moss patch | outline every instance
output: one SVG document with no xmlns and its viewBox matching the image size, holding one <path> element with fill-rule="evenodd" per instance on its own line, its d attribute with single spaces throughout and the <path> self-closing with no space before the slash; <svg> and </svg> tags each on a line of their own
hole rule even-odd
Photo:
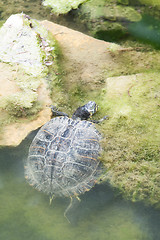
<svg viewBox="0 0 160 240">
<path fill-rule="evenodd" d="M 93 118 L 95 119 L 99 119 L 105 115 L 109 115 L 111 117 L 101 124 L 96 126 L 103 135 L 103 139 L 102 143 L 104 151 L 102 156 L 102 160 L 107 169 L 104 179 L 110 182 L 112 186 L 120 190 L 127 199 L 131 199 L 133 201 L 140 201 L 160 207 L 160 203 L 159 199 L 160 193 L 160 176 L 159 172 L 160 166 L 160 145 L 159 141 L 160 137 L 160 80 L 159 82 L 160 72 L 151 72 L 129 76 L 129 75 L 124 77 L 124 87 L 121 83 L 122 90 L 120 91 L 120 87 L 114 90 L 114 86 L 107 82 L 113 80 L 117 84 L 121 77 L 109 78 L 108 77 L 106 85 L 103 89 L 99 89 L 92 91 L 82 87 L 80 93 L 75 87 L 69 102 L 72 109 L 71 112 L 78 106 L 89 100 L 94 100 L 99 106 L 99 110 Z M 131 78 L 131 79 L 126 86 L 127 79 Z"/>
<path fill-rule="evenodd" d="M 102 109 L 107 112 L 111 117 L 107 122 L 103 124 L 102 129 L 104 136 L 103 144 L 104 148 L 104 153 L 103 160 L 108 169 L 108 173 L 106 174 L 106 178 L 109 179 L 112 185 L 121 189 L 126 196 L 134 201 L 141 200 L 160 206 L 159 198 L 160 194 L 160 189 L 159 185 L 160 179 L 159 171 L 160 165 L 160 147 L 159 143 L 160 135 L 160 122 L 159 118 L 160 114 L 160 98 L 159 94 L 160 90 L 160 80 L 159 82 L 160 72 L 152 73 L 137 75 L 136 79 L 127 91 L 123 93 L 115 95 L 109 93 L 108 87 L 107 89 L 101 93 Z"/>
<path fill-rule="evenodd" d="M 157 0 L 140 0 L 138 1 L 142 4 L 146 4 L 152 6 L 160 6 L 160 2 Z"/>
<path fill-rule="evenodd" d="M 37 102 L 37 93 L 30 91 L 26 91 L 28 92 L 20 92 L 16 94 L 11 95 L 11 96 L 6 98 L 6 103 L 5 108 L 9 114 L 14 116 L 17 117 L 25 117 L 28 115 L 32 115 L 36 114 L 41 108 L 40 105 L 41 104 Z"/>
<path fill-rule="evenodd" d="M 102 160 L 107 168 L 104 180 L 110 181 L 111 185 L 117 188 L 123 193 L 125 197 L 134 201 L 138 201 L 142 200 L 150 204 L 160 207 L 159 197 L 160 195 L 160 188 L 159 184 L 160 178 L 159 172 L 160 164 L 160 147 L 159 143 L 160 135 L 160 88 L 159 56 L 159 52 L 142 46 L 137 52 L 136 48 L 120 49 L 110 52 L 113 61 L 111 65 L 109 64 L 103 72 L 103 82 L 99 78 L 99 83 L 92 78 L 92 82 L 76 81 L 69 84 L 64 83 L 63 90 L 69 93 L 67 97 L 67 113 L 72 114 L 76 108 L 90 100 L 95 101 L 99 106 L 99 110 L 93 118 L 98 119 L 106 115 L 110 116 L 109 120 L 105 121 L 97 127 L 104 137 L 102 143 L 104 150 Z M 107 80 L 105 81 L 105 76 Z"/>
<path fill-rule="evenodd" d="M 114 62 L 111 66 L 110 64 L 106 70 L 106 77 L 113 77 L 123 75 L 128 75 L 146 72 L 150 72 L 159 71 L 159 68 L 158 63 L 160 60 L 160 52 L 153 49 L 149 46 L 141 45 L 137 47 L 136 43 L 126 41 L 125 44 L 128 48 L 125 48 L 117 51 L 111 52 L 111 55 L 114 61 Z"/>
</svg>

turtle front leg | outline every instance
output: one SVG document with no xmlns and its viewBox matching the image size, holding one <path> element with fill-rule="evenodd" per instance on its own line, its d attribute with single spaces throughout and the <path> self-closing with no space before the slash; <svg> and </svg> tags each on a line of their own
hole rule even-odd
<svg viewBox="0 0 160 240">
<path fill-rule="evenodd" d="M 60 111 L 58 111 L 56 107 L 52 105 L 50 105 L 50 106 L 52 112 L 52 116 L 56 116 L 54 117 L 59 116 L 67 116 L 68 118 L 68 115 L 67 114 Z"/>
<path fill-rule="evenodd" d="M 102 122 L 103 121 L 110 118 L 109 117 L 107 114 L 106 116 L 105 116 L 99 120 L 89 120 L 89 121 L 97 124 Z"/>
</svg>

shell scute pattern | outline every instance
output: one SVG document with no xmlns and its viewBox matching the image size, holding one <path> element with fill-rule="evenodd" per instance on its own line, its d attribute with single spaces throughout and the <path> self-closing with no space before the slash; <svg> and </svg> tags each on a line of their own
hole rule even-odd
<svg viewBox="0 0 160 240">
<path fill-rule="evenodd" d="M 50 149 L 52 150 L 56 150 L 62 152 L 67 152 L 69 147 L 70 147 L 71 141 L 71 139 L 69 139 L 61 137 L 56 137 L 52 143 L 50 145 Z"/>
<path fill-rule="evenodd" d="M 63 166 L 62 165 L 66 158 L 66 154 L 56 151 L 52 151 L 48 150 L 46 154 L 46 158 L 45 156 L 46 161 L 46 165 L 53 166 L 54 163 L 54 166 L 56 161 L 56 164 L 59 164 L 59 166 Z"/>
<path fill-rule="evenodd" d="M 41 128 L 35 137 L 29 149 L 29 156 L 26 163 L 26 175 L 30 184 L 34 185 L 34 187 L 41 191 L 51 194 L 62 196 L 67 196 L 78 195 L 92 188 L 95 183 L 95 181 L 101 172 L 99 165 L 100 163 L 98 159 L 101 150 L 100 143 L 101 136 L 92 123 L 85 121 L 74 120 L 67 117 L 57 117 L 52 119 Z"/>
<path fill-rule="evenodd" d="M 29 155 L 31 151 L 32 155 L 39 155 L 44 156 L 46 152 L 46 150 L 48 146 L 49 145 L 45 142 L 38 139 L 35 139 L 33 143 L 31 148 L 29 150 Z"/>
</svg>

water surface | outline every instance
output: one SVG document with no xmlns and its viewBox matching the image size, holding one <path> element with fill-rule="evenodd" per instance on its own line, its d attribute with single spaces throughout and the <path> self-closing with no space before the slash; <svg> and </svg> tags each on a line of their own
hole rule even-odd
<svg viewBox="0 0 160 240">
<path fill-rule="evenodd" d="M 28 15 L 32 18 L 39 20 L 47 20 L 52 21 L 61 25 L 63 25 L 76 30 L 84 33 L 89 34 L 87 28 L 84 24 L 79 22 L 75 20 L 74 15 L 74 11 L 70 12 L 70 14 L 56 16 L 51 13 L 51 9 L 46 7 L 42 6 L 42 0 L 11 0 L 13 1 L 7 0 L 0 0 L 0 20 L 4 20 L 9 19 L 10 15 L 20 13 L 22 12 Z"/>
<path fill-rule="evenodd" d="M 54 200 L 50 206 L 49 201 L 49 197 L 29 186 L 24 179 L 24 161 L 27 155 L 29 145 L 34 135 L 32 133 L 18 148 L 5 148 L 0 150 L 0 235 L 0 239 L 5 240 L 71 240 L 116 240 L 158 240 L 160 235 L 160 231 L 159 227 L 160 223 L 160 211 L 150 207 L 146 207 L 141 203 L 133 203 L 124 200 L 121 196 L 114 192 L 108 184 L 104 184 L 98 185 L 88 192 L 81 196 L 81 202 L 76 201 L 69 211 L 67 216 L 71 223 L 69 223 L 63 214 L 70 201 L 68 198 L 59 198 Z"/>
</svg>

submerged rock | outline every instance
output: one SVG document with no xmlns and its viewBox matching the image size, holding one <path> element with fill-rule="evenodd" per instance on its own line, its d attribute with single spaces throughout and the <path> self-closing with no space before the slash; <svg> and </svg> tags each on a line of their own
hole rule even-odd
<svg viewBox="0 0 160 240">
<path fill-rule="evenodd" d="M 52 9 L 52 13 L 53 12 L 57 14 L 65 14 L 69 12 L 70 10 L 78 8 L 79 5 L 87 1 L 88 0 L 72 0 L 68 1 L 64 0 L 43 0 L 42 4 L 45 6 L 46 6 Z"/>
<path fill-rule="evenodd" d="M 83 4 L 77 14 L 78 16 L 77 21 L 79 21 L 86 25 L 88 30 L 91 35 L 99 39 L 102 39 L 108 41 L 113 41 L 117 42 L 127 36 L 128 32 L 126 30 L 126 26 L 127 26 L 129 22 L 136 22 L 140 20 L 141 19 L 141 15 L 138 10 L 137 10 L 132 6 L 118 4 L 117 1 L 113 0 L 105 1 L 107 0 L 90 0 Z"/>
</svg>

